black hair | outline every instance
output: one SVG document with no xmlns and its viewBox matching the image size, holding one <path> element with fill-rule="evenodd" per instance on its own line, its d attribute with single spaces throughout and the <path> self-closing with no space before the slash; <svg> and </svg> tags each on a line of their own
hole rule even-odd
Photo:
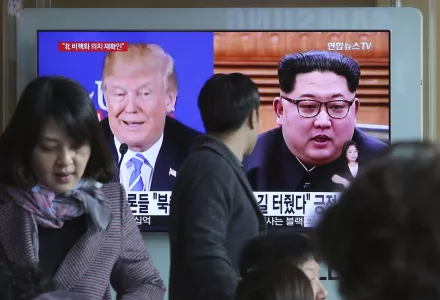
<svg viewBox="0 0 440 300">
<path fill-rule="evenodd" d="M 317 229 L 317 235 L 323 259 L 339 275 L 340 291 L 346 299 L 369 300 L 402 299 L 414 300 L 419 299 L 440 299 L 440 239 L 440 203 L 437 198 L 440 193 L 440 151 L 435 144 L 427 142 L 401 142 L 390 146 L 376 157 L 341 196 L 338 202 L 326 211 Z"/>
<path fill-rule="evenodd" d="M 220 134 L 233 132 L 241 127 L 245 121 L 251 114 L 253 110 L 258 110 L 260 102 L 260 98 L 257 86 L 249 77 L 240 73 L 232 73 L 230 74 L 215 74 L 205 82 L 199 94 L 198 101 L 198 105 L 204 125 L 205 129 L 208 134 Z"/>
<path fill-rule="evenodd" d="M 291 262 L 284 262 L 280 261 L 269 265 L 259 266 L 248 271 L 239 282 L 236 293 L 236 300 L 314 300 L 314 294 L 310 281 L 301 269 Z"/>
<path fill-rule="evenodd" d="M 348 86 L 349 92 L 355 92 L 359 84 L 360 76 L 360 68 L 358 63 L 352 58 L 341 54 L 337 52 L 327 51 L 306 51 L 306 52 L 290 54 L 283 57 L 280 61 L 278 71 L 278 77 L 281 91 L 285 93 L 291 93 L 295 86 L 296 76 L 299 74 L 303 74 L 316 71 L 321 72 L 332 72 L 346 78 Z"/>
<path fill-rule="evenodd" d="M 298 266 L 300 266 L 309 260 L 317 258 L 312 240 L 308 237 L 304 235 L 296 233 L 284 233 L 280 234 L 273 234 L 256 237 L 248 242 L 245 246 L 242 252 L 239 265 L 240 274 L 245 274 L 250 269 L 261 264 L 265 265 L 280 260 L 287 260 Z"/>
<path fill-rule="evenodd" d="M 31 153 L 37 144 L 44 127 L 51 118 L 70 138 L 76 146 L 80 146 L 86 142 L 90 142 L 91 154 L 84 176 L 105 183 L 113 179 L 115 172 L 115 166 L 112 156 L 101 129 L 95 108 L 86 90 L 78 83 L 67 78 L 55 76 L 45 76 L 33 80 L 25 88 L 21 95 L 14 113 L 5 131 L 0 137 L 0 182 L 6 184 L 27 187 L 31 187 L 36 184 L 34 176 L 30 169 Z"/>
<path fill-rule="evenodd" d="M 50 277 L 46 276 L 41 272 L 36 265 L 25 263 L 14 263 L 10 261 L 2 259 L 0 262 L 0 300 L 30 300 L 39 295 L 48 292 L 55 291 L 57 287 Z"/>
</svg>

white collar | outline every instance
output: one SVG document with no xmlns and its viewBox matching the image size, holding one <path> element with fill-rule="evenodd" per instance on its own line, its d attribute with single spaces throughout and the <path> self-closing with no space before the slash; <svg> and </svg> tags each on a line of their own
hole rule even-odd
<svg viewBox="0 0 440 300">
<path fill-rule="evenodd" d="M 121 164 L 121 166 L 125 166 L 129 160 L 139 153 L 143 155 L 147 160 L 153 169 L 154 169 L 157 158 L 159 154 L 159 152 L 163 143 L 163 132 L 162 134 L 157 142 L 151 147 L 145 151 L 143 152 L 136 152 L 132 151 L 129 149 L 125 155 Z M 121 154 L 119 153 L 119 149 L 121 144 L 115 136 L 114 135 L 114 140 L 117 152 L 118 152 L 118 161 L 120 160 Z"/>
<path fill-rule="evenodd" d="M 309 169 L 303 164 L 299 158 L 295 156 L 298 161 L 307 172 L 309 173 L 317 166 L 313 166 L 313 167 Z"/>
</svg>

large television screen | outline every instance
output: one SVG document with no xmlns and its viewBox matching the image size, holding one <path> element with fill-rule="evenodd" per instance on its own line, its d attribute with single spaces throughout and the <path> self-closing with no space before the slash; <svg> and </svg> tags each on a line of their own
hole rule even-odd
<svg viewBox="0 0 440 300">
<path fill-rule="evenodd" d="M 310 31 L 286 32 L 225 31 L 219 32 L 195 31 L 38 31 L 38 76 L 60 75 L 75 79 L 87 89 L 96 108 L 98 118 L 106 123 L 108 142 L 116 163 L 120 163 L 120 174 L 117 179 L 124 185 L 132 211 L 142 231 L 167 231 L 172 185 L 180 166 L 188 152 L 185 134 L 176 134 L 172 131 L 179 126 L 178 132 L 189 132 L 188 128 L 204 133 L 204 128 L 197 105 L 198 94 L 204 82 L 213 74 L 239 72 L 250 76 L 258 86 L 261 97 L 261 105 L 259 110 L 261 133 L 253 154 L 245 160 L 244 166 L 258 202 L 266 218 L 268 226 L 274 228 L 313 228 L 326 208 L 336 202 L 339 195 L 378 152 L 390 143 L 390 31 Z M 131 178 L 135 167 L 129 163 L 138 151 L 132 148 L 121 158 L 118 149 L 133 129 L 129 126 L 117 128 L 111 118 L 117 118 L 117 110 L 111 104 L 102 80 L 105 63 L 113 53 L 126 51 L 131 46 L 148 46 L 152 44 L 164 51 L 173 60 L 178 89 L 177 96 L 164 125 L 158 129 L 163 133 L 147 152 L 150 164 L 146 163 L 139 178 L 142 188 Z M 296 75 L 291 93 L 281 93 L 278 75 L 279 62 L 286 56 L 314 55 L 310 51 L 317 51 L 328 58 L 324 64 L 349 64 L 349 72 L 342 68 L 333 76 L 320 72 Z M 131 113 L 149 116 L 155 111 L 153 107 L 118 106 Z M 142 84 L 140 77 L 120 82 L 121 87 L 128 84 Z M 354 99 L 343 98 L 347 91 L 356 93 Z M 333 53 L 343 54 L 342 58 L 335 60 Z"/>
</svg>

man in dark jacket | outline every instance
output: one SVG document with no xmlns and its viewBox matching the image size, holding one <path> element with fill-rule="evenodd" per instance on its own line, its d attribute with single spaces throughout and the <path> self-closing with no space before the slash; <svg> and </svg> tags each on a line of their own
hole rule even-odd
<svg viewBox="0 0 440 300">
<path fill-rule="evenodd" d="M 242 168 L 242 158 L 252 152 L 258 135 L 258 109 L 260 100 L 257 88 L 254 82 L 242 74 L 234 73 L 229 75 L 216 74 L 206 82 L 199 95 L 198 103 L 204 125 L 208 135 L 197 137 L 192 151 L 178 173 L 173 189 L 170 214 L 171 224 L 169 231 L 171 251 L 170 283 L 169 288 L 170 300 L 233 300 L 239 277 L 239 264 L 240 254 L 247 241 L 266 231 L 266 224 L 249 183 Z"/>
</svg>

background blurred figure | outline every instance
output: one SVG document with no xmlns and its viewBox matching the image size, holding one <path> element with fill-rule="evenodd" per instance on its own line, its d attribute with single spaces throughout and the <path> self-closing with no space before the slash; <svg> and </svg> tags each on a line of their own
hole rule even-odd
<svg viewBox="0 0 440 300">
<path fill-rule="evenodd" d="M 242 158 L 253 150 L 258 133 L 258 110 L 260 99 L 256 85 L 251 79 L 239 72 L 229 74 L 217 74 L 208 79 L 202 88 L 197 102 L 208 135 L 197 137 L 194 147 L 177 176 L 176 182 L 173 188 L 170 214 L 171 224 L 169 231 L 171 254 L 170 281 L 169 291 L 171 300 L 233 300 L 239 277 L 239 259 L 242 249 L 248 240 L 266 232 L 266 223 L 242 167 Z"/>
<path fill-rule="evenodd" d="M 249 270 L 243 277 L 237 288 L 236 296 L 235 300 L 313 300 L 314 298 L 313 290 L 309 279 L 304 273 L 304 272 L 291 262 L 278 261 L 278 262 L 267 265 L 258 266 Z"/>
<path fill-rule="evenodd" d="M 108 117 L 101 122 L 116 164 L 121 158 L 120 145 L 125 142 L 128 146 L 128 151 L 124 156 L 120 166 L 120 181 L 128 191 L 171 191 L 176 174 L 187 155 L 194 139 L 199 133 L 167 115 L 173 111 L 176 103 L 178 88 L 173 59 L 160 46 L 153 44 L 129 44 L 128 51 L 120 52 L 110 52 L 105 59 L 102 75 L 102 86 L 107 105 Z"/>
<path fill-rule="evenodd" d="M 340 185 L 332 182 L 331 177 L 341 169 L 345 163 L 345 159 L 340 159 L 344 144 L 348 139 L 356 142 L 360 154 L 359 163 L 363 164 L 371 159 L 377 152 L 386 147 L 386 144 L 356 128 L 356 118 L 360 103 L 356 95 L 360 77 L 360 69 L 358 63 L 350 57 L 331 51 L 309 51 L 301 53 L 288 54 L 281 59 L 278 70 L 278 78 L 280 86 L 280 96 L 274 99 L 273 105 L 279 127 L 261 134 L 253 153 L 246 161 L 248 177 L 255 191 L 317 191 L 330 192 L 340 190 Z"/>
<path fill-rule="evenodd" d="M 124 189 L 120 183 L 108 183 L 114 177 L 115 167 L 96 115 L 96 111 L 85 89 L 76 82 L 60 77 L 42 77 L 34 80 L 24 89 L 12 118 L 0 140 L 0 244 L 5 256 L 13 262 L 38 263 L 38 267 L 55 281 L 62 289 L 83 294 L 91 300 L 111 299 L 110 284 L 120 298 L 161 300 L 164 295 L 165 287 L 151 259 L 127 202 Z"/>
<path fill-rule="evenodd" d="M 251 269 L 258 267 L 260 265 L 267 265 L 276 264 L 279 262 L 292 263 L 301 269 L 307 276 L 313 289 L 314 299 L 319 300 L 326 299 L 328 294 L 320 280 L 320 268 L 310 238 L 300 234 L 290 233 L 274 234 L 258 237 L 251 240 L 243 250 L 240 261 L 240 273 L 243 276 Z"/>
<path fill-rule="evenodd" d="M 323 257 L 329 267 L 335 270 L 339 276 L 340 292 L 346 300 L 381 300 L 398 299 L 403 300 L 440 299 L 440 217 L 440 203 L 437 196 L 440 192 L 440 152 L 437 146 L 429 143 L 409 142 L 394 144 L 355 179 L 336 205 L 332 206 L 324 216 L 317 230 Z"/>
</svg>

